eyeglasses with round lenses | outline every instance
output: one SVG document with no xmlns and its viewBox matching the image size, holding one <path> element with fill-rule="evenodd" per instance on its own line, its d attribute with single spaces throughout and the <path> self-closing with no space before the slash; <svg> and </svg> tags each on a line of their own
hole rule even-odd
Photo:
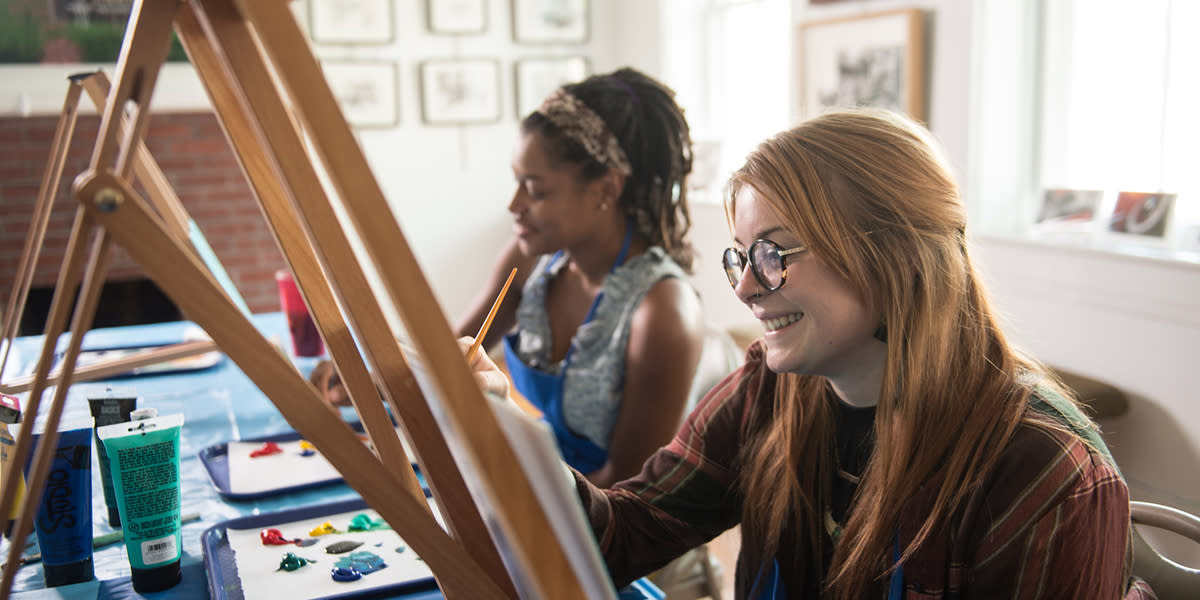
<svg viewBox="0 0 1200 600">
<path fill-rule="evenodd" d="M 726 248 L 722 257 L 722 264 L 729 282 L 735 289 L 743 274 L 747 263 L 760 285 L 769 291 L 775 291 L 782 287 L 786 280 L 786 257 L 806 251 L 807 247 L 801 245 L 788 249 L 784 249 L 774 242 L 766 239 L 758 239 L 750 246 L 749 253 L 735 247 Z"/>
</svg>

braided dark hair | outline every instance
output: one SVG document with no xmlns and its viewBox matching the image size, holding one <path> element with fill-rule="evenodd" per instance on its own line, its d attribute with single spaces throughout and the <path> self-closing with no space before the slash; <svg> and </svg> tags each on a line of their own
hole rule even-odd
<svg viewBox="0 0 1200 600">
<path fill-rule="evenodd" d="M 659 245 L 687 272 L 691 272 L 695 252 L 686 237 L 691 225 L 687 197 L 687 176 L 691 172 L 693 159 L 689 126 L 672 90 L 656 80 L 632 68 L 625 67 L 608 74 L 594 75 L 580 82 L 562 86 L 565 90 L 598 114 L 618 140 L 633 168 L 618 203 L 636 225 L 638 232 L 655 245 Z M 539 112 L 533 112 L 521 122 L 522 132 L 542 134 L 546 152 L 564 162 L 581 165 L 580 176 L 591 181 L 605 174 L 609 169 L 589 155 L 582 145 L 560 134 L 559 129 Z"/>
</svg>

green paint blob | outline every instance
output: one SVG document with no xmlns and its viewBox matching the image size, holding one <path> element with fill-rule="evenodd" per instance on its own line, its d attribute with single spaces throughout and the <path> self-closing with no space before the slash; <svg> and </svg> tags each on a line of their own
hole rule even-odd
<svg viewBox="0 0 1200 600">
<path fill-rule="evenodd" d="M 281 561 L 278 570 L 282 570 L 290 572 L 295 571 L 311 563 L 317 562 L 314 560 L 303 558 L 289 552 L 284 557 Z"/>
</svg>

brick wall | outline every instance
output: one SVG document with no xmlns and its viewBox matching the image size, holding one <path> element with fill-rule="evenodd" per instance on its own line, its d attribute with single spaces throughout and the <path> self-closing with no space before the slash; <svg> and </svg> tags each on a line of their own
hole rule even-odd
<svg viewBox="0 0 1200 600">
<path fill-rule="evenodd" d="M 253 312 L 279 310 L 274 271 L 286 266 L 236 160 L 213 113 L 180 113 L 176 114 L 151 114 L 146 142 L 184 206 L 204 234 Z M 0 117 L 0 309 L 7 306 L 46 165 L 49 159 L 58 116 Z M 63 264 L 65 248 L 77 202 L 69 193 L 74 177 L 87 168 L 99 126 L 99 115 L 80 115 L 75 130 L 33 282 L 34 287 L 52 287 Z M 110 263 L 109 282 L 146 278 L 141 269 L 118 247 Z"/>
</svg>

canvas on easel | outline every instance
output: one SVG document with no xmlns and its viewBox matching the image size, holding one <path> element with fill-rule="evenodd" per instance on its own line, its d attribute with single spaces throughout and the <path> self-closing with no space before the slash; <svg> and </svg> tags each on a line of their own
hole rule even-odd
<svg viewBox="0 0 1200 600">
<path fill-rule="evenodd" d="M 614 596 L 576 505 L 555 506 L 545 487 L 557 485 L 558 501 L 570 493 L 564 478 L 546 480 L 536 462 L 554 454 L 546 450 L 517 452 L 514 442 L 535 434 L 498 417 L 479 390 L 447 323 L 293 14 L 283 2 L 216 0 L 135 2 L 90 167 L 76 179 L 74 197 L 80 202 L 47 328 L 48 340 L 66 330 L 68 292 L 81 288 L 60 378 L 46 418 L 49 431 L 58 423 L 84 333 L 90 326 L 111 245 L 117 243 L 272 401 L 294 429 L 315 445 L 344 478 L 429 564 L 446 598 L 609 598 Z M 285 357 L 257 331 L 191 245 L 168 226 L 163 212 L 141 197 L 131 184 L 132 154 L 145 130 L 150 99 L 173 27 L 188 52 L 238 158 L 372 442 L 368 449 Z M 388 408 L 401 424 L 446 521 L 444 528 L 433 518 L 389 418 Z M 50 452 L 39 446 L 30 469 L 30 498 L 44 485 Z M 23 505 L 14 527 L 14 548 L 29 534 L 32 506 Z M 10 552 L 0 595 L 8 594 L 19 553 Z M 29 397 L 41 398 L 48 374 L 40 364 Z M 554 526 L 559 509 L 573 515 L 574 527 Z M 351 231 L 344 231 L 333 207 L 336 201 L 349 217 Z M 395 331 L 384 313 L 397 311 L 406 331 Z M 13 500 L 6 493 L 0 503 L 0 514 L 6 514 Z M 357 256 L 350 236 L 360 241 L 367 255 Z M 397 341 L 401 336 L 413 344 L 407 355 Z"/>
</svg>

